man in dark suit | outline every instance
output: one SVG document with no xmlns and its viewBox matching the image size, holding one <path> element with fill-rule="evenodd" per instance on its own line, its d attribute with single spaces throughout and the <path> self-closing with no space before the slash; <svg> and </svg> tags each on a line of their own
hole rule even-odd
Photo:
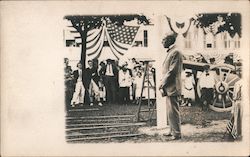
<svg viewBox="0 0 250 157">
<path fill-rule="evenodd" d="M 175 45 L 174 44 L 176 40 L 177 35 L 175 34 L 171 34 L 164 38 L 163 41 L 164 48 L 167 48 L 167 55 L 163 63 L 163 77 L 161 82 L 160 89 L 162 92 L 163 96 L 166 96 L 167 114 L 168 121 L 170 128 L 170 132 L 167 134 L 163 134 L 166 136 L 171 136 L 171 140 L 176 140 L 181 138 L 181 130 L 180 126 L 181 124 L 180 120 L 179 103 L 180 98 L 181 94 L 181 74 L 183 63 L 182 56 L 181 52 L 177 50 Z"/>
<path fill-rule="evenodd" d="M 103 69 L 104 73 L 104 82 L 106 90 L 107 102 L 109 103 L 113 103 L 117 101 L 117 95 L 118 87 L 117 89 L 118 83 L 118 71 L 117 67 L 113 64 L 111 59 L 107 59 L 107 63 Z"/>
</svg>

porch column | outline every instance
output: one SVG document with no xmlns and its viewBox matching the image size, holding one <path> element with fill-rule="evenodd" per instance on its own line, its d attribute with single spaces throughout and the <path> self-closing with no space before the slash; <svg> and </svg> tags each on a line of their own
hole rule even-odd
<svg viewBox="0 0 250 157">
<path fill-rule="evenodd" d="M 166 98 L 161 96 L 163 95 L 161 93 L 159 90 L 159 86 L 161 82 L 162 74 L 162 65 L 166 55 L 166 51 L 163 47 L 162 42 L 162 40 L 166 31 L 166 27 L 162 28 L 162 24 L 163 20 L 166 24 L 167 23 L 166 18 L 162 16 L 158 16 L 157 19 L 158 20 L 155 25 L 153 43 L 154 43 L 156 47 L 155 48 L 156 51 L 154 56 L 156 61 L 155 63 L 156 69 L 156 101 L 157 119 L 157 129 L 162 129 L 167 127 L 166 102 Z"/>
</svg>

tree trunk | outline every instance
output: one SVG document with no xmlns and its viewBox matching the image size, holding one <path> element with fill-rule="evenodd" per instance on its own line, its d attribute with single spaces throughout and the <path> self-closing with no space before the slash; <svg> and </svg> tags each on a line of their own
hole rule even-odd
<svg viewBox="0 0 250 157">
<path fill-rule="evenodd" d="M 82 69 L 85 70 L 86 68 L 86 64 L 85 66 L 86 62 L 86 46 L 87 42 L 86 44 L 87 40 L 87 31 L 85 30 L 81 32 L 80 33 L 82 42 L 81 51 L 81 58 L 80 56 L 81 60 L 82 61 L 80 61 L 82 65 Z"/>
<path fill-rule="evenodd" d="M 80 56 L 81 60 L 80 61 L 82 65 L 82 77 L 83 81 L 82 82 L 85 89 L 86 89 L 84 95 L 84 102 L 85 104 L 89 104 L 90 102 L 88 90 L 89 86 L 87 82 L 86 73 L 86 54 L 87 48 L 86 50 L 87 45 L 86 47 L 87 41 L 87 33 L 88 31 L 86 30 L 84 30 L 80 32 L 82 42 L 81 47 L 81 58 Z"/>
</svg>

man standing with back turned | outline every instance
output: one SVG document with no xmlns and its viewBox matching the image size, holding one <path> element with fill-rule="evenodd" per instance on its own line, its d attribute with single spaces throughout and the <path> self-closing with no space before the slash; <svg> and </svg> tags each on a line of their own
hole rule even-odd
<svg viewBox="0 0 250 157">
<path fill-rule="evenodd" d="M 162 43 L 164 47 L 168 49 L 167 51 L 167 55 L 163 63 L 163 77 L 161 83 L 160 88 L 162 95 L 162 96 L 166 96 L 167 102 L 166 100 L 167 110 L 167 117 L 170 128 L 170 132 L 166 134 L 163 135 L 166 136 L 171 136 L 171 140 L 176 140 L 181 139 L 181 130 L 180 126 L 181 124 L 180 120 L 179 103 L 180 98 L 181 94 L 181 73 L 183 65 L 182 55 L 180 51 L 177 50 L 175 44 L 174 44 L 176 40 L 177 34 L 171 34 L 169 35 L 163 39 Z"/>
</svg>

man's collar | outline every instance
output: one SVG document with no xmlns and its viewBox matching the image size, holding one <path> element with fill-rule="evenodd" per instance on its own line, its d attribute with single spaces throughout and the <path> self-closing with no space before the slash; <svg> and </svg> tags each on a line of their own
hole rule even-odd
<svg viewBox="0 0 250 157">
<path fill-rule="evenodd" d="M 169 52 L 175 48 L 176 46 L 174 44 L 172 45 L 168 48 L 167 52 Z"/>
</svg>

